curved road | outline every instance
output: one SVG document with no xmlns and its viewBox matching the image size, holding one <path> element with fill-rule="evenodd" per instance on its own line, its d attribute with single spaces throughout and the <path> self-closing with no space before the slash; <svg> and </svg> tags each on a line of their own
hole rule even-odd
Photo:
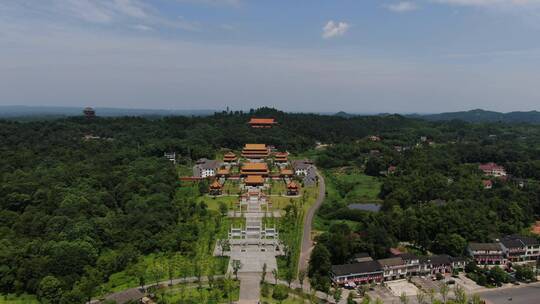
<svg viewBox="0 0 540 304">
<path fill-rule="evenodd" d="M 319 191 L 318 196 L 315 202 L 308 211 L 307 215 L 304 222 L 303 235 L 300 255 L 299 258 L 299 265 L 298 269 L 307 271 L 309 258 L 313 245 L 311 237 L 311 231 L 312 223 L 315 213 L 324 201 L 325 197 L 326 190 L 324 178 L 318 171 L 317 173 L 319 184 Z"/>
</svg>

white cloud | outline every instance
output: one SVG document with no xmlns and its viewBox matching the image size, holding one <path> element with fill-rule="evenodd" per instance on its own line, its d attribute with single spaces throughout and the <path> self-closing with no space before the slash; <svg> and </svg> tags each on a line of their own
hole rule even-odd
<svg viewBox="0 0 540 304">
<path fill-rule="evenodd" d="M 113 3 L 115 8 L 120 12 L 128 16 L 130 16 L 136 18 L 146 18 L 147 14 L 144 9 L 142 4 L 141 3 L 130 0 L 115 0 Z"/>
<path fill-rule="evenodd" d="M 431 0 L 438 3 L 455 5 L 462 6 L 467 6 L 490 7 L 499 7 L 503 6 L 510 7 L 521 7 L 531 5 L 540 5 L 540 0 Z"/>
<path fill-rule="evenodd" d="M 188 31 L 200 31 L 201 27 L 199 23 L 188 20 L 182 17 L 171 17 L 165 16 L 160 12 L 158 8 L 151 6 L 152 2 L 139 0 L 41 0 L 38 2 L 30 0 L 16 0 L 18 1 L 8 2 L 0 11 L 0 17 L 4 16 L 21 14 L 23 11 L 25 15 L 31 14 L 36 17 L 50 22 L 65 21 L 91 23 L 107 26 L 113 26 L 119 28 L 127 28 L 140 30 L 144 30 L 165 28 Z"/>
<path fill-rule="evenodd" d="M 144 31 L 149 31 L 153 30 L 153 28 L 149 26 L 142 24 L 136 24 L 138 25 L 134 25 L 133 28 L 137 30 Z"/>
<path fill-rule="evenodd" d="M 514 5 L 519 6 L 533 4 L 540 4 L 540 1 L 536 0 L 435 0 L 435 2 L 452 4 L 456 5 L 471 6 L 481 6 L 502 5 L 500 4 L 509 5 Z"/>
<path fill-rule="evenodd" d="M 335 37 L 342 36 L 348 31 L 349 27 L 350 27 L 348 23 L 344 22 L 335 22 L 331 20 L 327 22 L 327 23 L 323 28 L 323 30 L 322 37 L 326 39 L 332 38 Z"/>
<path fill-rule="evenodd" d="M 241 5 L 241 0 L 176 0 L 179 2 L 187 2 L 191 3 L 208 5 L 217 6 L 232 6 L 236 7 Z"/>
<path fill-rule="evenodd" d="M 394 12 L 400 12 L 398 13 L 404 12 L 413 11 L 417 9 L 418 7 L 415 3 L 407 1 L 403 1 L 399 2 L 386 5 L 384 6 L 388 9 Z"/>
</svg>

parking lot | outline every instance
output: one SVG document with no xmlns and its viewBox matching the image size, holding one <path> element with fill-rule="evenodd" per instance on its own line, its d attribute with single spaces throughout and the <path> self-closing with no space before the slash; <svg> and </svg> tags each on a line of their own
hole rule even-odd
<svg viewBox="0 0 540 304">
<path fill-rule="evenodd" d="M 441 281 L 433 281 L 431 277 L 427 276 L 425 277 L 414 277 L 412 278 L 412 282 L 417 286 L 418 286 L 423 290 L 427 292 L 430 290 L 433 290 L 438 292 L 440 290 L 440 286 L 444 283 Z"/>
<path fill-rule="evenodd" d="M 407 296 L 414 296 L 418 293 L 418 289 L 414 284 L 410 283 L 406 280 L 399 280 L 395 281 L 387 282 L 387 286 L 390 290 L 393 295 L 398 297 L 404 294 Z"/>
<path fill-rule="evenodd" d="M 380 299 L 385 303 L 392 303 L 395 299 L 395 297 L 388 288 L 378 285 L 371 290 L 366 293 L 370 298 L 374 300 L 376 299 Z"/>
</svg>

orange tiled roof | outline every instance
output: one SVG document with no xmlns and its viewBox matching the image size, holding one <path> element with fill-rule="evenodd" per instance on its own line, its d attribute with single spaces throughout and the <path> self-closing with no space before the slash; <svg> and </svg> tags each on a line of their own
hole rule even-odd
<svg viewBox="0 0 540 304">
<path fill-rule="evenodd" d="M 281 171 L 281 175 L 293 175 L 293 171 L 289 169 L 282 169 Z"/>
<path fill-rule="evenodd" d="M 251 124 L 275 124 L 275 119 L 271 118 L 251 118 L 249 122 Z"/>
<path fill-rule="evenodd" d="M 298 187 L 298 185 L 294 182 L 289 182 L 287 186 L 287 188 L 292 189 L 297 189 Z"/>
<path fill-rule="evenodd" d="M 260 175 L 250 175 L 245 179 L 245 183 L 248 184 L 263 184 L 264 182 L 264 178 Z"/>
<path fill-rule="evenodd" d="M 268 170 L 268 166 L 266 163 L 262 163 L 246 162 L 248 163 L 244 163 L 242 167 L 242 170 L 262 170 L 266 171 Z"/>
<path fill-rule="evenodd" d="M 222 187 L 222 186 L 218 181 L 214 181 L 210 186 L 210 188 L 217 189 L 223 188 Z"/>
<path fill-rule="evenodd" d="M 267 148 L 265 144 L 245 144 L 244 150 L 267 150 Z"/>
<path fill-rule="evenodd" d="M 225 168 L 221 169 L 219 169 L 217 173 L 219 175 L 227 175 L 229 174 L 229 170 Z"/>
</svg>

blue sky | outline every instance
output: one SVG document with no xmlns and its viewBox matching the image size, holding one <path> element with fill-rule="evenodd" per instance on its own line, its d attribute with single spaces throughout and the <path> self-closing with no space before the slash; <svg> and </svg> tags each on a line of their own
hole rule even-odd
<svg viewBox="0 0 540 304">
<path fill-rule="evenodd" d="M 540 109 L 540 0 L 303 0 L 291 1 L 217 0 L 0 0 L 0 105 L 20 105 L 93 106 L 180 109 L 247 109 L 260 106 L 271 106 L 290 111 L 409 112 L 436 112 L 481 108 L 503 111 Z"/>
</svg>

